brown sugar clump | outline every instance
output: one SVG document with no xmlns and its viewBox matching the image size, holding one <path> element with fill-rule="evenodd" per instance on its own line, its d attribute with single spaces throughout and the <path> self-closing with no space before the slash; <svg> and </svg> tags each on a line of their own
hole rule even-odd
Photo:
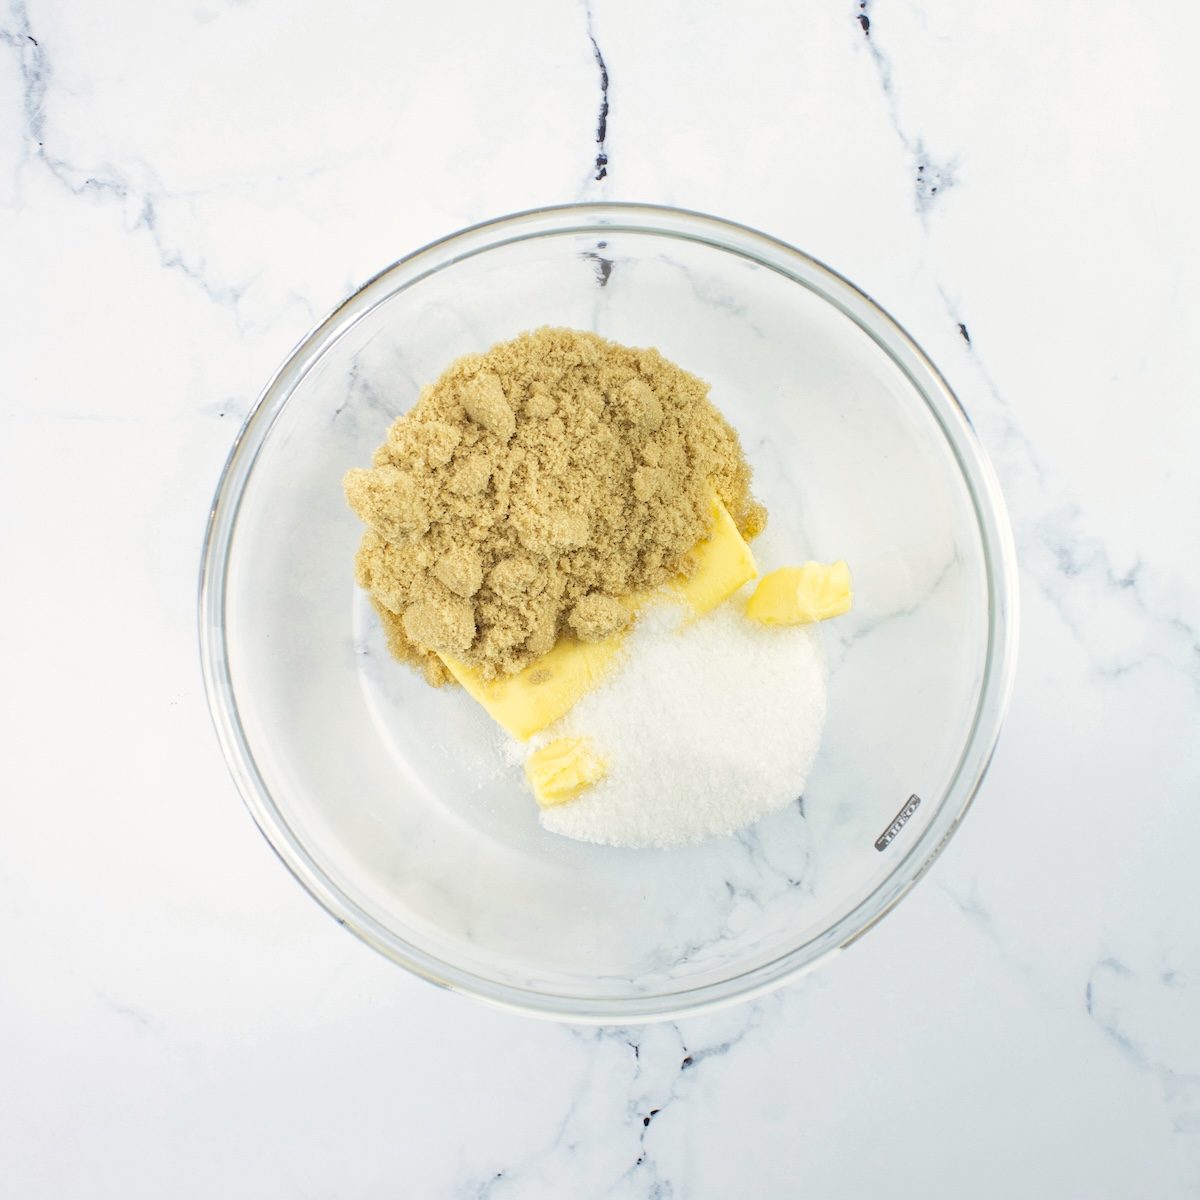
<svg viewBox="0 0 1200 1200">
<path fill-rule="evenodd" d="M 711 529 L 709 496 L 715 491 L 746 538 L 761 532 L 767 515 L 749 493 L 750 474 L 736 434 L 708 399 L 708 385 L 651 350 L 624 347 L 590 333 L 546 327 L 454 362 L 390 428 L 371 469 L 351 469 L 344 479 L 347 500 L 367 526 L 356 560 L 356 577 L 381 616 L 393 656 L 422 668 L 431 685 L 447 681 L 439 650 L 479 669 L 486 679 L 519 671 L 567 635 L 594 642 L 614 634 L 630 620 L 621 598 L 662 584 L 689 569 L 689 554 Z"/>
<path fill-rule="evenodd" d="M 579 639 L 585 642 L 598 642 L 620 631 L 629 622 L 631 615 L 624 605 L 616 598 L 600 592 L 592 592 L 582 598 L 570 611 L 567 621 Z"/>
</svg>

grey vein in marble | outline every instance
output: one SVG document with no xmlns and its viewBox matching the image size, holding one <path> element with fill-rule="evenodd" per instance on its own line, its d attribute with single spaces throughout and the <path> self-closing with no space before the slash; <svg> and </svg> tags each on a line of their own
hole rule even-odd
<svg viewBox="0 0 1200 1200">
<path fill-rule="evenodd" d="M 582 258 L 592 264 L 595 272 L 597 285 L 601 288 L 607 287 L 615 265 L 615 260 L 603 253 L 608 247 L 607 241 L 601 240 L 596 242 L 595 249 L 583 253 Z"/>
<path fill-rule="evenodd" d="M 881 48 L 878 39 L 878 27 L 872 24 L 871 13 L 872 0 L 859 0 L 859 12 L 855 18 L 861 27 L 868 51 L 875 66 L 887 106 L 892 127 L 908 154 L 912 164 L 912 186 L 915 208 L 923 224 L 927 224 L 928 216 L 938 198 L 955 185 L 957 160 L 953 159 L 942 162 L 935 160 L 922 137 L 911 135 L 905 128 L 900 118 L 891 59 Z"/>
<path fill-rule="evenodd" d="M 0 30 L 0 42 L 9 47 L 20 59 L 19 71 L 22 88 L 22 128 L 27 143 L 21 164 L 41 163 L 53 179 L 78 199 L 88 196 L 116 201 L 121 207 L 127 232 L 146 231 L 153 242 L 161 267 L 179 272 L 198 286 L 211 301 L 230 310 L 241 333 L 245 329 L 238 306 L 257 275 L 232 284 L 213 277 L 203 256 L 196 262 L 189 262 L 182 248 L 171 246 L 160 225 L 159 211 L 167 200 L 186 198 L 169 192 L 149 164 L 139 163 L 142 179 L 135 181 L 110 166 L 105 170 L 89 170 L 47 150 L 46 100 L 55 79 L 46 46 L 35 37 L 25 0 L 9 0 L 9 20 Z M 293 296 L 310 308 L 304 297 Z"/>
<path fill-rule="evenodd" d="M 158 1034 L 162 1032 L 158 1022 L 148 1012 L 137 1006 L 121 1002 L 99 990 L 95 990 L 95 997 L 111 1012 L 122 1019 L 130 1023 L 141 1033 L 151 1033 Z"/>
<path fill-rule="evenodd" d="M 1008 494 L 1018 544 L 1024 548 L 1023 567 L 1078 642 L 1098 678 L 1113 682 L 1140 665 L 1155 662 L 1184 676 L 1200 696 L 1200 632 L 1184 610 L 1156 603 L 1144 585 L 1148 565 L 1139 560 L 1128 570 L 1117 569 L 1105 540 L 1086 528 L 1085 513 L 1066 481 L 1052 474 L 992 376 L 946 286 L 936 283 L 944 308 L 971 352 L 969 362 L 991 403 L 983 430 Z M 1200 1053 L 1192 1063 L 1174 1044 L 1170 1055 L 1155 1052 L 1149 1040 L 1163 1025 L 1164 996 L 1180 991 L 1180 973 L 1168 970 L 1155 979 L 1142 976 L 1118 959 L 1108 955 L 1093 967 L 1084 986 L 1084 1010 L 1113 1048 L 1158 1083 L 1177 1135 L 1200 1132 Z M 891 62 L 879 47 L 868 13 L 870 0 L 862 0 L 860 21 L 887 100 L 890 119 L 903 147 L 918 159 L 917 206 L 925 231 L 934 201 L 953 181 L 953 168 L 930 167 L 923 139 L 904 130 L 899 118 Z M 965 893 L 942 881 L 940 888 L 967 920 L 1028 978 L 1031 973 L 1008 953 L 992 912 L 982 901 L 977 879 L 972 879 Z"/>
<path fill-rule="evenodd" d="M 1041 551 L 1025 556 L 1023 564 L 1087 652 L 1098 675 L 1113 680 L 1141 663 L 1154 660 L 1186 676 L 1200 697 L 1200 629 L 1181 612 L 1156 608 L 1141 586 L 1142 563 L 1124 574 L 1115 568 L 1105 541 L 1084 531 L 1083 511 L 1065 482 L 1052 477 L 975 348 L 965 320 L 941 282 L 936 285 L 950 317 L 972 353 L 971 364 L 994 402 L 996 422 L 991 447 L 1008 491 L 1018 540 Z M 892 62 L 878 43 L 878 26 L 871 21 L 871 0 L 859 0 L 859 22 L 876 68 L 894 131 L 915 162 L 917 208 L 925 230 L 934 199 L 954 183 L 954 161 L 939 166 L 928 156 L 923 137 L 909 132 L 900 120 Z M 1155 635 L 1152 647 L 1130 644 L 1114 647 L 1111 630 L 1125 618 L 1127 627 L 1149 627 Z"/>
<path fill-rule="evenodd" d="M 1106 1038 L 1128 1060 L 1157 1081 L 1170 1113 L 1175 1134 L 1191 1135 L 1200 1134 L 1200 1036 L 1195 1018 L 1200 989 L 1177 972 L 1169 969 L 1149 978 L 1114 957 L 1108 956 L 1096 963 L 1089 975 L 1084 994 L 1086 1012 Z M 1175 1044 L 1190 1069 L 1172 1065 L 1152 1046 L 1152 1038 L 1171 1032 L 1186 1035 Z"/>
<path fill-rule="evenodd" d="M 609 111 L 609 75 L 607 65 L 595 34 L 592 6 L 589 0 L 584 0 L 587 34 L 598 71 L 601 94 L 595 133 L 596 153 L 592 169 L 592 180 L 599 183 L 608 176 L 607 128 Z"/>
<path fill-rule="evenodd" d="M 779 993 L 708 1017 L 692 1018 L 688 1022 L 643 1026 L 567 1027 L 568 1036 L 586 1052 L 588 1067 L 579 1073 L 575 1094 L 546 1145 L 518 1162 L 496 1163 L 487 1175 L 462 1181 L 452 1192 L 465 1200 L 559 1196 L 558 1181 L 571 1177 L 588 1180 L 589 1195 L 606 1200 L 664 1200 L 681 1195 L 679 1182 L 669 1177 L 655 1156 L 655 1134 L 689 1099 L 712 1062 L 723 1058 L 757 1032 L 780 1020 L 784 999 Z M 615 1072 L 620 1081 L 606 1077 Z"/>
<path fill-rule="evenodd" d="M 1009 495 L 1015 529 L 1025 549 L 1023 565 L 1087 654 L 1096 675 L 1112 681 L 1139 665 L 1154 661 L 1186 677 L 1200 698 L 1200 630 L 1181 611 L 1162 608 L 1152 602 L 1143 585 L 1143 562 L 1124 572 L 1117 569 L 1105 541 L 1084 528 L 1084 512 L 1065 481 L 1052 475 L 996 386 L 978 353 L 972 355 L 975 369 L 994 401 L 992 449 Z"/>
</svg>

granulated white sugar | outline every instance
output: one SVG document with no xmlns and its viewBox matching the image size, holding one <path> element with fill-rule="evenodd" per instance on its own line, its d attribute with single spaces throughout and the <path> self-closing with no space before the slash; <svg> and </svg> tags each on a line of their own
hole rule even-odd
<svg viewBox="0 0 1200 1200">
<path fill-rule="evenodd" d="M 732 832 L 798 799 L 820 745 L 826 710 L 826 667 L 819 633 L 813 625 L 770 629 L 746 618 L 738 597 L 680 628 L 681 609 L 666 606 L 645 614 L 629 637 L 623 668 L 530 743 L 531 750 L 563 736 L 588 736 L 610 765 L 607 777 L 576 799 L 540 813 L 545 829 L 574 839 L 613 846 L 666 848 Z"/>
</svg>

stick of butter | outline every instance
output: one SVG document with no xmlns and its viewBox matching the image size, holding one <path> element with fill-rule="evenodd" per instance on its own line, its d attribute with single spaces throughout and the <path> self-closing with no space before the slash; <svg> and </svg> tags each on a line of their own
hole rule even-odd
<svg viewBox="0 0 1200 1200">
<path fill-rule="evenodd" d="M 853 595 L 849 568 L 843 559 L 831 565 L 810 561 L 799 567 L 785 567 L 769 573 L 760 580 L 746 607 L 746 616 L 767 625 L 798 625 L 827 619 L 844 614 L 852 607 Z"/>
<path fill-rule="evenodd" d="M 563 715 L 587 692 L 602 680 L 614 664 L 621 649 L 622 637 L 617 635 L 595 644 L 562 639 L 550 651 L 516 674 L 485 681 L 477 670 L 446 655 L 440 655 L 447 668 L 463 687 L 506 730 L 521 741 L 527 741 L 535 733 Z"/>
<path fill-rule="evenodd" d="M 525 771 L 538 804 L 545 809 L 573 799 L 605 776 L 606 764 L 592 749 L 590 741 L 585 738 L 561 738 L 530 754 L 525 765 Z"/>
<path fill-rule="evenodd" d="M 688 604 L 697 617 L 713 609 L 745 583 L 757 575 L 757 570 L 750 548 L 742 538 L 733 520 L 719 499 L 714 498 L 712 504 L 714 522 L 711 534 L 698 545 L 694 553 L 696 568 L 691 577 L 682 577 L 667 585 L 665 590 Z M 654 597 L 650 596 L 642 599 L 643 604 Z"/>
<path fill-rule="evenodd" d="M 453 677 L 506 730 L 522 742 L 563 715 L 587 692 L 600 683 L 616 663 L 623 641 L 623 633 L 593 644 L 563 638 L 553 649 L 516 674 L 487 681 L 473 668 L 444 654 L 440 656 Z M 626 603 L 635 612 L 665 595 L 685 602 L 695 618 L 709 611 L 757 574 L 753 556 L 721 501 L 713 499 L 714 526 L 711 535 L 699 544 L 694 553 L 696 568 L 690 577 L 680 577 L 660 591 L 627 598 Z"/>
</svg>

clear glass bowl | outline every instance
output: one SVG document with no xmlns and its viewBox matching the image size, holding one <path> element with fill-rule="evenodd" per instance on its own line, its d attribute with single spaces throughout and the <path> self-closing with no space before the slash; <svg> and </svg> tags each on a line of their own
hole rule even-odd
<svg viewBox="0 0 1200 1200">
<path fill-rule="evenodd" d="M 745 227 L 674 209 L 598 203 L 528 212 L 466 230 L 415 253 L 379 274 L 314 329 L 266 388 L 233 449 L 214 500 L 199 592 L 202 660 L 213 718 L 228 762 L 253 817 L 291 872 L 335 918 L 388 957 L 429 980 L 521 1012 L 576 1021 L 625 1022 L 670 1017 L 751 996 L 784 982 L 860 936 L 900 899 L 946 844 L 978 788 L 997 738 L 1013 674 L 1017 614 L 1011 536 L 993 474 L 954 396 L 927 358 L 897 324 L 847 281 L 797 250 Z M 824 744 L 801 801 L 736 835 L 670 851 L 622 850 L 575 843 L 542 831 L 519 769 L 504 764 L 490 719 L 459 689 L 434 690 L 389 658 L 351 574 L 361 526 L 344 502 L 340 480 L 347 467 L 368 464 L 387 427 L 455 357 L 545 324 L 588 329 L 625 344 L 652 347 L 712 384 L 712 397 L 739 431 L 772 523 L 765 534 L 791 561 L 848 559 L 855 577 L 856 608 L 822 628 L 831 670 Z M 913 795 L 921 802 L 889 841 L 884 835 Z"/>
</svg>

